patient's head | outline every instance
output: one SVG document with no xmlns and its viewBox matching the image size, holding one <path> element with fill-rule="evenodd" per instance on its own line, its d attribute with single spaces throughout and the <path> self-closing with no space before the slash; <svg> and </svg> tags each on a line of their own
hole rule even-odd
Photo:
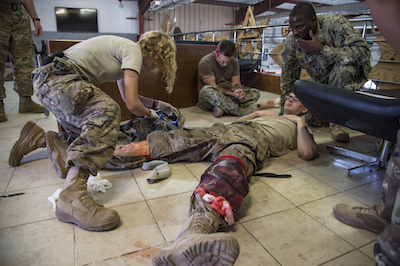
<svg viewBox="0 0 400 266">
<path fill-rule="evenodd" d="M 307 113 L 309 111 L 308 110 L 300 101 L 296 96 L 294 93 L 290 93 L 290 94 L 286 96 L 286 100 L 284 106 L 284 114 L 287 115 L 296 115 L 301 116 Z"/>
</svg>

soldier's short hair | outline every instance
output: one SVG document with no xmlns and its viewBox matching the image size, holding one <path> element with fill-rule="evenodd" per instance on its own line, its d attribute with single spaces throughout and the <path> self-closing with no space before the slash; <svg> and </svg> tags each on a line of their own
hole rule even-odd
<svg viewBox="0 0 400 266">
<path fill-rule="evenodd" d="M 312 4 L 307 2 L 300 2 L 302 3 L 298 3 L 291 11 L 289 16 L 291 17 L 295 17 L 300 15 L 304 15 L 307 18 L 311 20 L 312 18 L 316 16 L 316 13 L 314 8 Z"/>
<path fill-rule="evenodd" d="M 222 40 L 218 45 L 218 51 L 219 53 L 228 57 L 232 57 L 234 53 L 235 49 L 235 44 L 232 42 L 228 40 Z"/>
</svg>

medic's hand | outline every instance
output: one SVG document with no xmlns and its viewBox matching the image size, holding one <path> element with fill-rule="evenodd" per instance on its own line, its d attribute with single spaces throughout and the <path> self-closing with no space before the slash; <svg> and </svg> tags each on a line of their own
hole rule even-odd
<svg viewBox="0 0 400 266">
<path fill-rule="evenodd" d="M 168 103 L 160 100 L 158 100 L 158 103 L 156 107 L 159 111 L 160 110 L 169 116 L 172 116 L 173 114 L 177 116 L 179 115 L 179 110 Z"/>
</svg>

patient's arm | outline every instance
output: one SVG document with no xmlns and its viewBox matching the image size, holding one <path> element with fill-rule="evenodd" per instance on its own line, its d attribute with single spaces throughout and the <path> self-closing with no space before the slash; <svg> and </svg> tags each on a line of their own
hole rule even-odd
<svg viewBox="0 0 400 266">
<path fill-rule="evenodd" d="M 279 115 L 273 111 L 269 110 L 262 110 L 260 111 L 256 111 L 248 115 L 240 117 L 237 121 L 244 121 L 252 119 L 263 116 L 274 117 L 278 117 Z"/>
<path fill-rule="evenodd" d="M 305 121 L 302 117 L 295 115 L 285 115 L 281 116 L 283 119 L 287 119 L 297 124 L 297 144 L 298 156 L 303 159 L 306 160 L 311 160 L 317 155 L 318 151 L 317 145 L 314 140 L 312 135 L 309 132 Z"/>
</svg>

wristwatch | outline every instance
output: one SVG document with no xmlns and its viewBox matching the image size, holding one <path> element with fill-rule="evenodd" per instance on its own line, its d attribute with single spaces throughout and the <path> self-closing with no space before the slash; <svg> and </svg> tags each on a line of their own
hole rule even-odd
<svg viewBox="0 0 400 266">
<path fill-rule="evenodd" d="M 33 22 L 38 21 L 40 21 L 40 18 L 33 18 L 32 20 Z"/>
</svg>

